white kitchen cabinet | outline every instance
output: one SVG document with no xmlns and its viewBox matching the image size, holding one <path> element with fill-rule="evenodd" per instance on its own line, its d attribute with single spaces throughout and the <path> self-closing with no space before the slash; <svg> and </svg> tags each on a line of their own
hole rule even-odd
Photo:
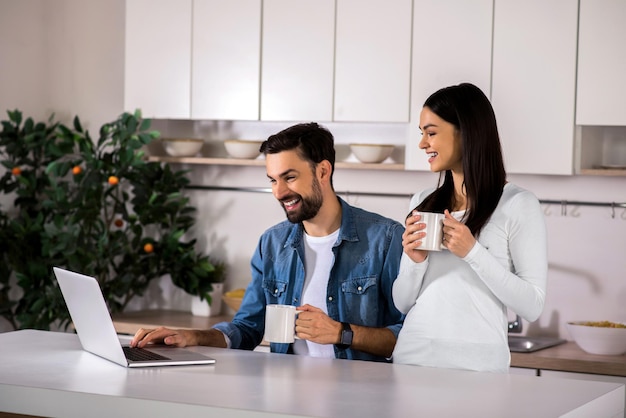
<svg viewBox="0 0 626 418">
<path fill-rule="evenodd" d="M 133 111 L 137 108 L 141 109 L 144 117 L 157 118 L 190 118 L 191 42 L 191 28 L 192 0 L 126 0 L 126 39 L 125 62 L 124 107 L 126 111 Z"/>
<path fill-rule="evenodd" d="M 409 122 L 411 35 L 411 0 L 337 0 L 336 9 L 336 51 L 334 95 L 334 121 L 361 122 Z"/>
<path fill-rule="evenodd" d="M 623 43 L 626 38 L 626 0 L 580 0 L 580 16 L 577 89 L 576 125 L 587 125 L 626 126 L 626 48 Z"/>
<path fill-rule="evenodd" d="M 617 41 L 626 39 L 626 0 L 580 0 L 576 120 L 577 128 L 576 138 L 580 154 L 577 158 L 577 172 L 589 175 L 626 175 L 626 108 L 626 49 Z"/>
<path fill-rule="evenodd" d="M 574 131 L 578 2 L 574 0 L 530 0 L 522 2 L 514 0 L 496 0 L 495 5 L 491 101 L 496 114 L 505 160 L 505 167 L 508 173 L 551 174 L 569 175 L 573 173 L 574 161 Z"/>
<path fill-rule="evenodd" d="M 194 0 L 193 5 L 192 63 L 191 72 L 191 119 L 230 120 L 259 120 L 260 68 L 261 0 Z"/>
<path fill-rule="evenodd" d="M 296 2 L 288 0 L 234 0 L 226 2 L 218 0 L 127 0 L 126 8 L 125 109 L 141 108 L 145 117 L 167 119 L 297 121 L 407 122 L 409 112 L 411 20 L 411 0 L 304 0 Z"/>
<path fill-rule="evenodd" d="M 307 0 L 296 2 L 288 0 L 265 0 L 263 4 L 263 47 L 261 89 L 261 121 L 305 120 L 365 122 L 408 122 L 410 85 L 411 0 Z"/>
<path fill-rule="evenodd" d="M 266 121 L 305 120 L 332 121 L 335 20 L 335 0 L 263 0 L 263 14 L 261 104 L 261 120 Z"/>
<path fill-rule="evenodd" d="M 413 25 L 411 99 L 409 137 L 406 144 L 405 165 L 408 170 L 429 170 L 426 154 L 417 147 L 421 137 L 419 126 L 419 116 L 424 103 L 428 96 L 441 88 L 465 82 L 470 82 L 478 86 L 490 97 L 493 0 L 457 0 L 453 1 L 427 0 L 414 0 Z"/>
<path fill-rule="evenodd" d="M 259 110 L 259 89 L 261 0 L 232 0 L 225 2 L 214 0 L 127 0 L 126 8 L 125 110 L 141 108 L 145 117 L 176 119 L 221 119 L 258 120 Z"/>
</svg>

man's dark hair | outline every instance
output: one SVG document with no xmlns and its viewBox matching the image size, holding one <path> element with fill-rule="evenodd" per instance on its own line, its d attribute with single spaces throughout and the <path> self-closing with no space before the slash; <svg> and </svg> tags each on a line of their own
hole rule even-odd
<svg viewBox="0 0 626 418">
<path fill-rule="evenodd" d="M 309 162 L 312 170 L 315 170 L 316 165 L 324 160 L 328 160 L 332 166 L 331 181 L 332 187 L 332 174 L 334 174 L 335 160 L 334 138 L 331 132 L 324 127 L 314 122 L 294 125 L 268 137 L 262 144 L 259 151 L 265 155 L 279 153 L 284 151 L 295 150 L 301 159 Z"/>
</svg>

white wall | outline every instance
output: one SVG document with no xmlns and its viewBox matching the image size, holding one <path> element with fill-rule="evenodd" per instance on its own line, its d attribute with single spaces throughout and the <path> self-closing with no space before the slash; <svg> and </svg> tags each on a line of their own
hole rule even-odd
<svg viewBox="0 0 626 418">
<path fill-rule="evenodd" d="M 79 115 L 84 128 L 88 129 L 95 139 L 102 124 L 115 120 L 123 109 L 124 74 L 123 69 L 125 6 L 125 0 L 45 0 L 44 4 L 46 24 L 48 29 L 45 39 L 49 59 L 46 64 L 46 80 L 50 95 L 50 110 L 54 112 L 59 120 L 68 123 L 74 116 Z"/>
<path fill-rule="evenodd" d="M 6 110 L 23 109 L 29 109 L 29 115 L 38 120 L 47 119 L 48 113 L 49 94 L 43 70 L 48 60 L 46 47 L 43 41 L 46 37 L 46 29 L 44 12 L 42 0 L 0 0 L 0 115 L 4 121 L 8 118 Z"/>
<path fill-rule="evenodd" d="M 54 113 L 56 119 L 68 124 L 77 114 L 94 136 L 103 123 L 114 120 L 122 112 L 124 83 L 123 74 L 124 32 L 124 0 L 0 0 L 0 108 L 2 120 L 7 119 L 6 110 L 20 109 L 25 115 L 33 117 L 36 121 L 45 120 Z"/>
<path fill-rule="evenodd" d="M 78 114 L 93 133 L 102 123 L 115 119 L 123 109 L 123 65 L 124 1 L 82 0 L 0 0 L 0 109 L 5 120 L 5 110 L 18 108 L 40 120 L 54 111 L 62 120 Z M 545 206 L 549 237 L 549 283 L 545 312 L 535 324 L 524 324 L 528 333 L 567 336 L 564 321 L 582 319 L 626 320 L 626 212 L 618 209 L 614 219 L 610 208 L 568 207 L 566 216 L 559 205 Z M 196 231 L 201 249 L 226 260 L 229 266 L 226 290 L 245 286 L 250 279 L 249 260 L 262 231 L 285 217 L 271 194 L 222 191 L 190 191 L 192 201 L 199 211 Z M 408 208 L 410 194 L 436 183 L 438 177 L 431 173 L 339 169 L 335 175 L 335 190 L 350 192 L 343 195 L 349 202 L 398 220 L 403 218 Z M 540 199 L 580 201 L 626 202 L 626 177 L 552 176 L 534 176 L 514 175 L 510 180 L 533 191 Z M 263 138 L 285 126 L 279 124 L 154 121 L 153 127 L 172 135 L 199 133 L 210 139 L 224 139 L 225 131 Z M 269 187 L 263 167 L 190 166 L 192 184 L 243 187 Z M 406 125 L 373 125 L 329 124 L 340 143 L 345 144 L 357 138 L 384 138 L 403 145 L 408 131 Z M 134 303 L 133 307 L 184 307 L 189 302 L 166 281 L 155 283 L 147 297 Z M 358 191 L 400 194 L 405 197 L 386 198 L 359 196 Z M 537 158 L 551 158 L 537 150 Z"/>
</svg>

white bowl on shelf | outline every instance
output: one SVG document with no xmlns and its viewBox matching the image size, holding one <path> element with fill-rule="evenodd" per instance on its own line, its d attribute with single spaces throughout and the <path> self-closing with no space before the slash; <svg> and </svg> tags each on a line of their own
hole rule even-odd
<svg viewBox="0 0 626 418">
<path fill-rule="evenodd" d="M 395 146 L 388 144 L 364 144 L 352 143 L 350 145 L 350 149 L 357 159 L 363 163 L 380 163 L 390 156 Z"/>
<path fill-rule="evenodd" d="M 204 144 L 204 140 L 195 138 L 164 138 L 162 140 L 163 146 L 167 154 L 174 157 L 186 157 L 195 156 L 201 149 Z"/>
<path fill-rule="evenodd" d="M 620 322 L 598 321 L 574 321 L 566 323 L 568 331 L 578 346 L 584 351 L 591 354 L 608 355 L 620 355 L 626 353 L 626 326 Z M 619 327 L 610 327 L 611 324 Z M 604 324 L 607 326 L 600 326 Z"/>
<path fill-rule="evenodd" d="M 263 141 L 241 140 L 234 139 L 232 140 L 225 140 L 224 143 L 226 150 L 230 156 L 234 158 L 247 159 L 253 159 L 257 158 L 260 154 L 260 147 Z"/>
</svg>

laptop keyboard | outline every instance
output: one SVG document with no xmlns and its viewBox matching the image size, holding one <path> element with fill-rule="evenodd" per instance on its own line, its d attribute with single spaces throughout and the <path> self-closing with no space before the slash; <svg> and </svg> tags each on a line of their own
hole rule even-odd
<svg viewBox="0 0 626 418">
<path fill-rule="evenodd" d="M 133 348 L 128 346 L 124 346 L 123 348 L 126 358 L 131 361 L 145 361 L 164 360 L 168 360 L 168 358 L 159 354 L 137 347 Z"/>
</svg>

